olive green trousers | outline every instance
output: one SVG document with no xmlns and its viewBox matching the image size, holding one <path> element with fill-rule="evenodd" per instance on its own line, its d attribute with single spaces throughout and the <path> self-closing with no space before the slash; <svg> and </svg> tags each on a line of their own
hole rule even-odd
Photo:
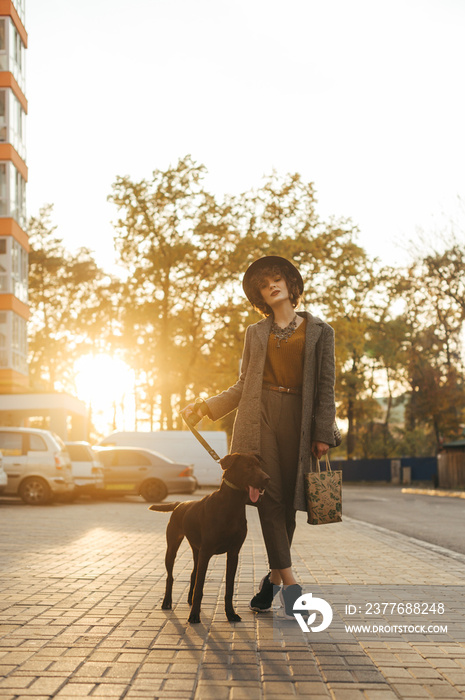
<svg viewBox="0 0 465 700">
<path fill-rule="evenodd" d="M 296 524 L 295 516 L 296 512 L 293 506 L 299 451 L 302 409 L 302 395 L 281 393 L 276 391 L 263 390 L 261 408 L 261 448 L 260 455 L 264 461 L 263 470 L 271 477 L 258 504 L 258 508 L 263 536 L 271 569 L 283 569 L 291 566 L 291 546 Z"/>
</svg>

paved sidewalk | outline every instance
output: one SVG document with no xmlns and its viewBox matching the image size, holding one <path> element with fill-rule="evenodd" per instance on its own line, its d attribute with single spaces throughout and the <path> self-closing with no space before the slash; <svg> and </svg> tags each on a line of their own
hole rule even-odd
<svg viewBox="0 0 465 700">
<path fill-rule="evenodd" d="M 228 624 L 223 611 L 225 556 L 214 558 L 208 572 L 200 625 L 187 626 L 188 606 L 186 601 L 191 567 L 191 551 L 185 542 L 179 552 L 175 569 L 174 610 L 162 612 L 166 514 L 149 512 L 146 504 L 135 499 L 108 503 L 87 502 L 38 508 L 4 501 L 0 502 L 0 699 L 93 698 L 232 700 L 305 697 L 344 700 L 388 700 L 396 698 L 456 698 L 465 697 L 465 557 L 436 548 L 348 519 L 339 525 L 308 527 L 304 514 L 299 514 L 294 547 L 294 566 L 305 591 L 330 602 L 334 615 L 331 625 L 321 633 L 303 633 L 295 622 L 279 621 L 278 613 L 256 616 L 248 610 L 248 603 L 267 567 L 255 508 L 248 508 L 249 535 L 243 548 L 236 580 L 236 610 L 242 617 L 242 623 Z M 346 624 L 390 627 L 384 631 L 346 631 Z M 444 603 L 444 613 L 418 608 L 414 604 Z M 437 627 L 436 631 L 415 632 L 418 625 Z M 410 601 L 411 613 L 401 607 Z"/>
</svg>

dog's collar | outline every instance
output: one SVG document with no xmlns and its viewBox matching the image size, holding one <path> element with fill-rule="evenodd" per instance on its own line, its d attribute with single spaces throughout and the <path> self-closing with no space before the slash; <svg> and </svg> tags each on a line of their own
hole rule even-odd
<svg viewBox="0 0 465 700">
<path fill-rule="evenodd" d="M 226 485 L 235 490 L 243 490 L 241 489 L 227 480 L 227 479 L 223 477 L 223 481 Z"/>
</svg>

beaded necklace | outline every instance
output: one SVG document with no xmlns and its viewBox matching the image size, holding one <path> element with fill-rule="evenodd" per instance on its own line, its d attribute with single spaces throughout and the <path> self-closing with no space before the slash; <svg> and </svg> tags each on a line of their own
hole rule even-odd
<svg viewBox="0 0 465 700">
<path fill-rule="evenodd" d="M 291 337 L 295 331 L 297 326 L 297 315 L 294 315 L 294 317 L 291 321 L 285 328 L 281 328 L 276 322 L 273 322 L 270 333 L 274 335 L 274 336 L 277 341 L 277 348 L 280 348 L 281 339 L 287 343 L 289 337 Z"/>
</svg>

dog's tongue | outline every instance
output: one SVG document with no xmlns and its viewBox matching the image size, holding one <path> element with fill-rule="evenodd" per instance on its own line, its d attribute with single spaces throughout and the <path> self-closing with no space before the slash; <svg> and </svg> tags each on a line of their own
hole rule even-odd
<svg viewBox="0 0 465 700">
<path fill-rule="evenodd" d="M 253 487 L 249 485 L 249 496 L 250 500 L 254 503 L 258 500 L 260 494 L 259 489 Z"/>
</svg>

